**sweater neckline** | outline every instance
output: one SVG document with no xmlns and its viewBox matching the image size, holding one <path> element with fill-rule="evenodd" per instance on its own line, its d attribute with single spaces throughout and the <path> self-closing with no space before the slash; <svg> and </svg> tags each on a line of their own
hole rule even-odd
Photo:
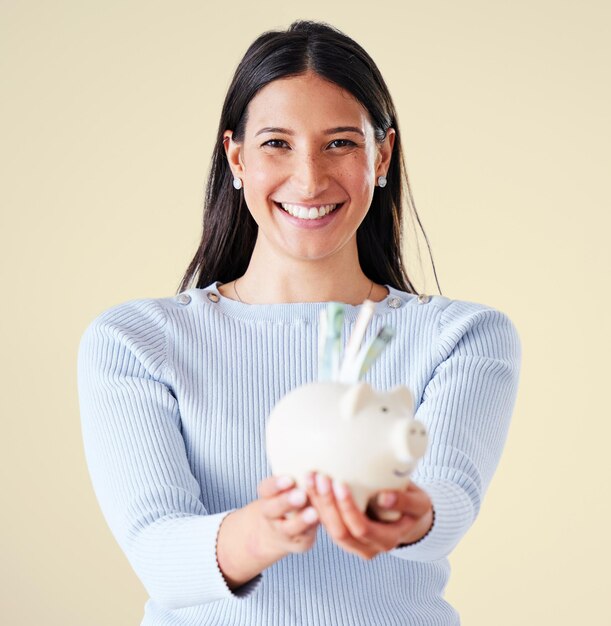
<svg viewBox="0 0 611 626">
<path fill-rule="evenodd" d="M 290 323 L 309 322 L 319 323 L 321 309 L 326 308 L 328 302 L 308 302 L 261 304 L 248 304 L 227 297 L 221 294 L 218 288 L 223 281 L 215 281 L 203 289 L 193 289 L 196 295 L 225 315 L 235 318 L 253 321 L 266 321 Z M 374 316 L 386 316 L 413 302 L 417 296 L 397 289 L 387 284 L 383 285 L 389 290 L 385 298 L 375 303 Z M 344 303 L 344 318 L 348 321 L 355 321 L 363 304 L 353 305 Z"/>
</svg>

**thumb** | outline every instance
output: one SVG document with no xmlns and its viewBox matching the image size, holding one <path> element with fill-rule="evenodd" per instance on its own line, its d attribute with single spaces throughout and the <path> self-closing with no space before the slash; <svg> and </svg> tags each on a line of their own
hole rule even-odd
<svg viewBox="0 0 611 626">
<path fill-rule="evenodd" d="M 398 512 L 397 499 L 396 494 L 391 491 L 382 491 L 372 496 L 368 502 L 366 513 L 373 521 L 389 522 L 396 521 L 401 517 L 401 513 Z M 395 502 L 387 506 L 382 506 L 379 498 L 385 494 L 393 494 Z"/>
<path fill-rule="evenodd" d="M 295 482 L 291 477 L 285 476 L 269 476 L 261 481 L 258 485 L 257 490 L 258 495 L 263 498 L 272 497 L 291 487 L 293 487 Z"/>
</svg>

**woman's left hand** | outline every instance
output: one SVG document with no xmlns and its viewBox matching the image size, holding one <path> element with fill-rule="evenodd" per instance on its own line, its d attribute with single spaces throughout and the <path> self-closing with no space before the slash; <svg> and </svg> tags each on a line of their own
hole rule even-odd
<svg viewBox="0 0 611 626">
<path fill-rule="evenodd" d="M 306 476 L 306 490 L 311 504 L 318 510 L 320 521 L 336 544 L 348 551 L 369 560 L 378 554 L 393 549 L 399 544 L 416 542 L 428 532 L 433 522 L 432 503 L 427 493 L 411 482 L 404 491 L 384 491 L 379 493 L 396 494 L 396 501 L 392 506 L 382 507 L 374 503 L 367 509 L 375 515 L 376 510 L 395 510 L 403 515 L 397 522 L 386 522 L 373 520 L 358 509 L 348 488 L 344 485 L 346 496 L 341 499 L 341 486 L 331 482 L 329 477 L 310 471 Z"/>
</svg>

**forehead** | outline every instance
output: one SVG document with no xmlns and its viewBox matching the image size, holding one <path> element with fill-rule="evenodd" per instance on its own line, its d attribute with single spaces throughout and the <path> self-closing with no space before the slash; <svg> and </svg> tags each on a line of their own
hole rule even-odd
<svg viewBox="0 0 611 626">
<path fill-rule="evenodd" d="M 278 126 L 296 128 L 319 125 L 324 128 L 351 125 L 358 126 L 366 133 L 371 126 L 368 113 L 361 103 L 348 92 L 339 86 L 312 73 L 304 75 L 276 80 L 263 87 L 249 103 L 247 127 L 251 133 L 264 126 Z"/>
</svg>

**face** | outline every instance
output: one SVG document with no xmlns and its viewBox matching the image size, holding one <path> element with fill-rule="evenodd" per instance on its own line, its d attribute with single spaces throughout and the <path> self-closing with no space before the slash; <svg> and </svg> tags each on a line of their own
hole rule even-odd
<svg viewBox="0 0 611 626">
<path fill-rule="evenodd" d="M 390 128 L 382 145 L 375 141 L 373 128 L 366 109 L 348 92 L 312 72 L 300 76 L 273 81 L 260 90 L 248 105 L 248 116 L 243 143 L 234 143 L 231 131 L 226 131 L 224 144 L 233 176 L 241 179 L 245 201 L 259 228 L 257 245 L 262 245 L 261 237 L 278 252 L 302 259 L 320 259 L 336 253 L 350 242 L 356 249 L 356 232 L 370 206 L 378 176 L 387 174 L 394 140 L 394 130 Z M 337 207 L 321 219 L 305 219 L 291 215 L 290 211 L 313 216 L 316 208 L 328 211 L 333 206 Z"/>
</svg>

